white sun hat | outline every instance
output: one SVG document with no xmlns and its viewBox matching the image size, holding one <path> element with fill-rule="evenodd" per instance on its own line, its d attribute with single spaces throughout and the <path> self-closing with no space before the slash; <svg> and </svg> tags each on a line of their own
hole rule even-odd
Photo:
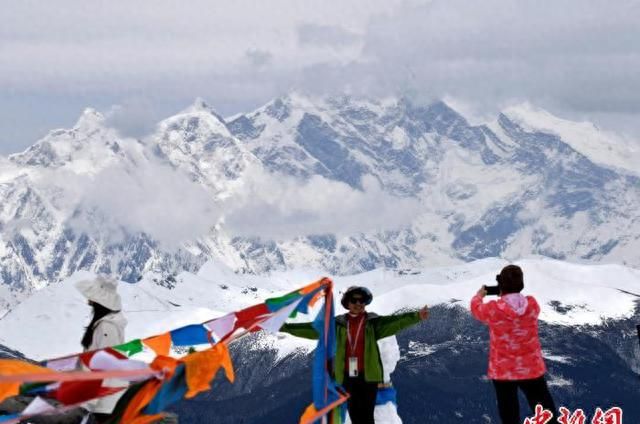
<svg viewBox="0 0 640 424">
<path fill-rule="evenodd" d="M 76 287 L 82 295 L 89 300 L 99 304 L 113 311 L 118 311 L 122 309 L 121 298 L 117 291 L 118 281 L 112 278 L 103 276 L 99 276 L 92 280 L 83 280 L 76 283 Z"/>
</svg>

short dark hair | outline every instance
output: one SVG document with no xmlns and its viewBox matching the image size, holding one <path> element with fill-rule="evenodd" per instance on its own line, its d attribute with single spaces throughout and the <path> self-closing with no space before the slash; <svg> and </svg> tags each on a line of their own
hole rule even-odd
<svg viewBox="0 0 640 424">
<path fill-rule="evenodd" d="M 365 287 L 361 286 L 350 286 L 345 292 L 342 297 L 341 302 L 342 306 L 346 309 L 349 309 L 348 303 L 352 300 L 352 296 L 355 294 L 361 295 L 366 305 L 370 304 L 372 300 L 373 296 L 369 289 Z"/>
<path fill-rule="evenodd" d="M 502 269 L 498 277 L 498 285 L 501 293 L 504 294 L 514 293 L 518 293 L 522 291 L 524 287 L 523 276 L 523 271 L 519 266 L 515 265 L 508 265 Z"/>
</svg>

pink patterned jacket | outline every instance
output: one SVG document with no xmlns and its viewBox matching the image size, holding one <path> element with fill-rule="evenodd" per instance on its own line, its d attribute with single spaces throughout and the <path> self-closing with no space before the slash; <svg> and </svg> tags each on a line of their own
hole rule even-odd
<svg viewBox="0 0 640 424">
<path fill-rule="evenodd" d="M 475 318 L 489 325 L 490 337 L 490 348 L 488 378 L 496 380 L 511 380 L 534 379 L 543 375 L 546 371 L 538 334 L 538 316 L 541 309 L 533 296 L 526 296 L 527 303 L 523 313 L 519 315 L 510 305 L 501 298 L 484 303 L 482 297 L 475 295 L 471 301 L 471 312 Z"/>
</svg>

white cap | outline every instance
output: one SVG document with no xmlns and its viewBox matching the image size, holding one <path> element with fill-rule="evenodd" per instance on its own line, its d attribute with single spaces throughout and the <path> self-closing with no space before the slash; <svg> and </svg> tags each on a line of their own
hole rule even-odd
<svg viewBox="0 0 640 424">
<path fill-rule="evenodd" d="M 118 311 L 122 309 L 121 298 L 117 291 L 118 281 L 114 279 L 103 276 L 99 276 L 94 280 L 84 280 L 77 282 L 75 286 L 80 292 L 84 296 L 89 300 L 99 304 L 113 311 Z"/>
</svg>

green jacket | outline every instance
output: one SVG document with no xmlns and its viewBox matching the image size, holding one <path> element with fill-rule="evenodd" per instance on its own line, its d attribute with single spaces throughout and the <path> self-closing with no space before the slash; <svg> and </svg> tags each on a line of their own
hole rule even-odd
<svg viewBox="0 0 640 424">
<path fill-rule="evenodd" d="M 401 330 L 415 324 L 420 321 L 419 312 L 411 312 L 396 315 L 384 316 L 379 316 L 373 313 L 367 313 L 365 328 L 364 377 L 367 382 L 383 382 L 383 368 L 378 347 L 377 340 L 394 335 Z M 343 384 L 345 369 L 345 359 L 347 341 L 346 314 L 336 317 L 336 356 L 334 362 L 335 379 L 339 384 Z M 310 323 L 301 323 L 297 324 L 284 324 L 279 330 L 296 336 L 311 339 L 318 339 L 318 334 Z"/>
</svg>

